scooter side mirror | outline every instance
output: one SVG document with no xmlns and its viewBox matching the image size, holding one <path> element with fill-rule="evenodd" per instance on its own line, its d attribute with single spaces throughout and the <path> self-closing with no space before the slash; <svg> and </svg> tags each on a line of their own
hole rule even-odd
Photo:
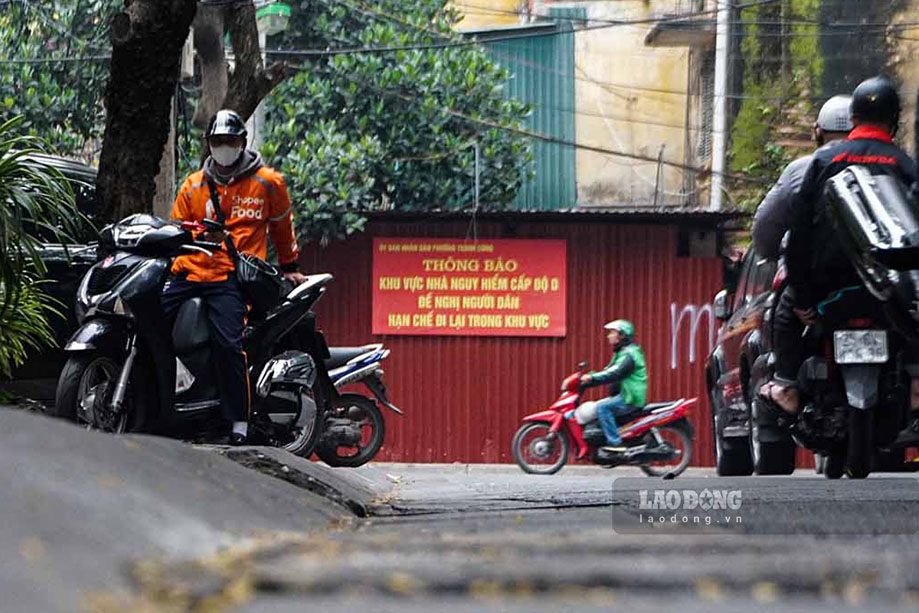
<svg viewBox="0 0 919 613">
<path fill-rule="evenodd" d="M 717 293 L 713 301 L 713 313 L 716 319 L 723 321 L 727 320 L 731 316 L 730 308 L 731 296 L 726 289 L 723 289 Z"/>
</svg>

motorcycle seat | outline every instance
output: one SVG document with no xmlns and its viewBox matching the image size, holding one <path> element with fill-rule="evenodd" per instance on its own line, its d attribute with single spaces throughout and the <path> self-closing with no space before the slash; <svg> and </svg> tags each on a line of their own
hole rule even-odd
<svg viewBox="0 0 919 613">
<path fill-rule="evenodd" d="M 184 355 L 190 353 L 199 347 L 204 346 L 210 343 L 210 328 L 202 298 L 192 298 L 184 303 L 179 309 L 172 332 L 174 348 L 177 355 Z"/>
<path fill-rule="evenodd" d="M 647 411 L 644 409 L 635 409 L 627 413 L 616 416 L 616 421 L 619 426 L 623 425 L 647 414 Z"/>
<path fill-rule="evenodd" d="M 658 411 L 674 408 L 682 402 L 682 400 L 651 403 L 647 404 L 642 408 L 631 411 L 628 413 L 616 417 L 617 421 L 620 425 L 651 414 Z"/>
<path fill-rule="evenodd" d="M 339 367 L 345 364 L 352 359 L 366 353 L 379 349 L 381 345 L 377 344 L 370 344 L 359 347 L 329 347 L 329 351 L 330 357 L 324 360 L 327 369 L 331 369 Z"/>
<path fill-rule="evenodd" d="M 679 404 L 682 400 L 681 398 L 680 400 L 651 403 L 645 405 L 643 412 L 650 413 L 660 409 L 669 408 L 673 407 Z"/>
</svg>

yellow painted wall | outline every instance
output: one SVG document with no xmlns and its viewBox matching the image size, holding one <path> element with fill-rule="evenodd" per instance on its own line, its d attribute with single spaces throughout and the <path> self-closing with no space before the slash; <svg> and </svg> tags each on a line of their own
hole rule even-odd
<svg viewBox="0 0 919 613">
<path fill-rule="evenodd" d="M 455 26 L 457 30 L 477 29 L 513 25 L 519 23 L 518 13 L 522 7 L 526 8 L 526 2 L 519 0 L 455 0 L 451 5 L 463 15 L 463 19 Z"/>
<path fill-rule="evenodd" d="M 653 48 L 644 46 L 644 39 L 652 26 L 644 24 L 632 26 L 620 26 L 577 32 L 575 45 L 576 83 L 576 140 L 581 144 L 657 158 L 663 145 L 663 159 L 684 164 L 684 151 L 689 51 L 685 48 Z M 577 153 L 577 193 L 579 205 L 649 205 L 654 199 L 657 164 L 633 160 L 580 149 Z M 598 26 L 601 20 L 637 20 L 655 18 L 674 10 L 674 0 L 608 0 L 595 2 L 553 2 L 553 6 L 578 6 L 587 8 L 590 27 Z M 675 205 L 684 203 L 679 194 L 683 184 L 683 173 L 679 168 L 662 166 L 658 205 Z M 538 3 L 536 13 L 547 13 L 548 3 Z"/>
</svg>

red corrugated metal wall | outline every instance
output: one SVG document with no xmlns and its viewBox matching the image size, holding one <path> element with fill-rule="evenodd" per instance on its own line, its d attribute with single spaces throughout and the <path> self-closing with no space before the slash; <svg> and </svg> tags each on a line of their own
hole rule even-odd
<svg viewBox="0 0 919 613">
<path fill-rule="evenodd" d="M 695 337 L 695 363 L 691 363 L 690 319 L 687 312 L 672 356 L 671 319 L 689 305 L 696 309 L 709 303 L 722 284 L 722 268 L 718 258 L 676 258 L 678 228 L 673 225 L 647 225 L 600 223 L 477 223 L 479 238 L 550 238 L 567 240 L 568 261 L 567 336 L 561 339 L 397 336 L 371 335 L 371 237 L 466 237 L 467 223 L 418 223 L 372 222 L 367 232 L 326 249 L 306 247 L 304 257 L 307 271 L 332 273 L 336 278 L 315 312 L 330 345 L 353 345 L 383 341 L 393 352 L 383 365 L 391 400 L 405 411 L 405 418 L 386 412 L 387 438 L 379 460 L 419 462 L 511 462 L 510 443 L 523 415 L 543 408 L 556 399 L 560 381 L 586 358 L 594 369 L 604 366 L 610 355 L 602 325 L 614 317 L 630 318 L 636 325 L 638 340 L 646 352 L 649 370 L 649 401 L 697 395 L 701 402 L 693 420 L 697 434 L 694 465 L 712 465 L 713 454 L 702 366 L 710 347 L 708 314 L 701 315 Z"/>
</svg>

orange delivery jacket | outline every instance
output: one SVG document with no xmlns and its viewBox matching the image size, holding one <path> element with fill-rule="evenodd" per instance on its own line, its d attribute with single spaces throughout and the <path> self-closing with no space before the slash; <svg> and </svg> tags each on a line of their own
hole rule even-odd
<svg viewBox="0 0 919 613">
<path fill-rule="evenodd" d="M 269 232 L 275 245 L 282 272 L 298 271 L 299 249 L 295 233 L 289 196 L 283 176 L 274 169 L 259 165 L 255 171 L 233 178 L 226 184 L 214 183 L 225 218 L 225 223 L 238 251 L 267 259 L 267 236 Z M 184 221 L 200 221 L 206 218 L 217 220 L 204 170 L 199 170 L 188 177 L 178 192 L 171 214 L 172 219 Z M 235 266 L 225 249 L 214 253 L 213 257 L 200 253 L 179 256 L 174 260 L 171 271 L 175 275 L 184 277 L 193 282 L 225 281 Z"/>
</svg>

